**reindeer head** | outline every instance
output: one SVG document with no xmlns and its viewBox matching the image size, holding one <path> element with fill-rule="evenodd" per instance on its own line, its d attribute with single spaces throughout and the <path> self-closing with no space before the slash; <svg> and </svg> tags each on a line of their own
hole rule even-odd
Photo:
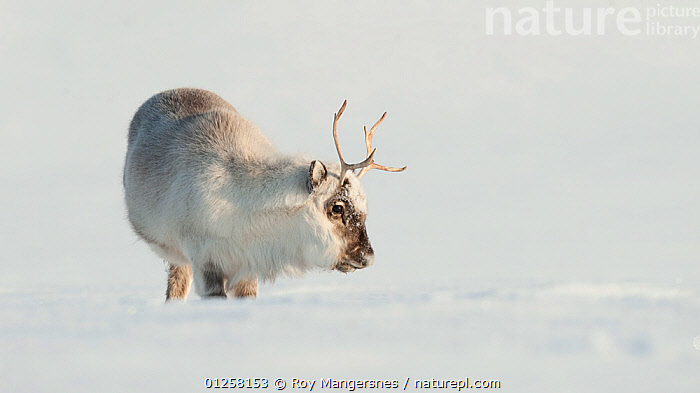
<svg viewBox="0 0 700 393">
<path fill-rule="evenodd" d="M 386 111 L 369 131 L 364 127 L 367 156 L 365 160 L 356 164 L 350 164 L 346 163 L 340 150 L 337 133 L 337 127 L 338 121 L 346 106 L 345 100 L 338 113 L 334 114 L 333 135 L 336 148 L 340 161 L 340 166 L 337 175 L 337 183 L 330 181 L 323 184 L 325 180 L 329 178 L 326 166 L 320 161 L 312 161 L 309 170 L 308 184 L 310 190 L 318 190 L 325 216 L 330 222 L 337 237 L 342 239 L 341 252 L 333 268 L 345 273 L 364 268 L 372 264 L 374 260 L 374 252 L 366 232 L 365 221 L 367 212 L 366 197 L 359 180 L 369 169 L 380 169 L 385 171 L 396 172 L 403 171 L 407 167 L 399 168 L 387 167 L 374 163 L 374 155 L 377 149 L 372 149 L 372 140 L 374 132 L 386 116 Z M 336 166 L 332 168 L 335 173 Z M 360 172 L 355 174 L 356 169 Z"/>
</svg>

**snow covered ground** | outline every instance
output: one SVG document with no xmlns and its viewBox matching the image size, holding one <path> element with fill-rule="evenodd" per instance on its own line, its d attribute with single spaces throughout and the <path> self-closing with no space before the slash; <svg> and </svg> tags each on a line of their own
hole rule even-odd
<svg viewBox="0 0 700 393">
<path fill-rule="evenodd" d="M 415 380 L 499 380 L 503 392 L 698 392 L 700 384 L 700 77 L 700 37 L 622 34 L 610 16 L 604 36 L 546 35 L 546 14 L 541 13 L 542 35 L 486 35 L 486 8 L 506 6 L 517 24 L 523 6 L 545 7 L 542 0 L 242 2 L 110 1 L 0 1 L 0 392 L 206 392 L 205 378 L 284 378 L 290 391 L 294 379 L 328 379 L 389 379 L 412 388 Z M 121 180 L 128 124 L 137 107 L 155 92 L 182 86 L 202 87 L 219 93 L 257 124 L 283 152 L 304 152 L 317 159 L 337 160 L 331 136 L 332 115 L 347 98 L 342 134 L 344 154 L 350 160 L 364 156 L 361 129 L 389 111 L 375 138 L 378 163 L 409 168 L 402 174 L 371 173 L 363 178 L 369 206 L 367 229 L 377 256 L 375 266 L 347 275 L 325 271 L 263 285 L 256 301 L 202 301 L 195 296 L 184 304 L 163 304 L 165 275 L 161 262 L 131 231 L 125 218 Z M 699 26 L 698 17 L 649 17 L 650 2 L 591 0 L 584 7 L 635 8 L 645 22 Z M 581 27 L 584 2 L 566 2 Z M 679 0 L 653 4 L 695 7 L 698 2 Z"/>
<path fill-rule="evenodd" d="M 258 300 L 238 303 L 192 299 L 186 304 L 163 304 L 162 287 L 102 288 L 53 288 L 35 291 L 3 291 L 0 313 L 0 346 L 5 354 L 2 358 L 2 391 L 122 392 L 127 391 L 206 391 L 205 378 L 267 378 L 270 384 L 278 378 L 284 378 L 290 391 L 293 378 L 317 381 L 314 391 L 320 391 L 321 379 L 368 379 L 397 380 L 415 389 L 414 380 L 499 380 L 502 391 L 588 392 L 592 391 L 689 392 L 697 390 L 700 361 L 700 303 L 696 290 L 678 285 L 647 285 L 636 283 L 550 283 L 519 287 L 473 283 L 454 286 L 437 284 L 414 287 L 362 285 L 361 280 L 320 277 L 302 282 L 285 281 L 272 286 L 263 286 Z"/>
</svg>

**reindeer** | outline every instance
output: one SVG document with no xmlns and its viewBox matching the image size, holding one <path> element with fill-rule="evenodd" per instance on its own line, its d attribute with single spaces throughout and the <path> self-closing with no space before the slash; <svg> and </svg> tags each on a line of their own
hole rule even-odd
<svg viewBox="0 0 700 393">
<path fill-rule="evenodd" d="M 314 268 L 337 270 L 345 273 L 364 268 L 373 263 L 374 255 L 365 227 L 367 208 L 366 197 L 359 180 L 370 169 L 397 172 L 407 169 L 382 166 L 374 162 L 373 135 L 386 113 L 365 134 L 367 153 L 365 160 L 355 164 L 346 163 L 341 152 L 337 134 L 338 121 L 346 106 L 344 102 L 333 120 L 333 137 L 340 164 L 328 164 L 299 155 L 291 156 L 280 154 L 257 127 L 238 113 L 234 107 L 214 93 L 200 89 L 182 88 L 156 94 L 139 108 L 130 124 L 123 179 L 128 217 L 133 229 L 169 266 L 166 300 L 186 299 L 193 281 L 196 292 L 202 297 L 256 297 L 258 280 L 271 280 L 280 275 L 297 276 Z"/>
</svg>

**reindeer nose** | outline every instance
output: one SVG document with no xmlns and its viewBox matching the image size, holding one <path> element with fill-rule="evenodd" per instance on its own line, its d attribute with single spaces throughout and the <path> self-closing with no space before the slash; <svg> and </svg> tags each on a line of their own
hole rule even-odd
<svg viewBox="0 0 700 393">
<path fill-rule="evenodd" d="M 354 262 L 354 266 L 359 269 L 364 268 L 370 266 L 374 263 L 374 251 L 371 245 L 367 239 L 365 234 L 365 241 L 360 244 L 356 245 L 348 254 Z"/>
<path fill-rule="evenodd" d="M 362 263 L 363 267 L 367 267 L 373 265 L 374 261 L 374 254 L 372 253 L 365 256 L 363 261 Z"/>
</svg>

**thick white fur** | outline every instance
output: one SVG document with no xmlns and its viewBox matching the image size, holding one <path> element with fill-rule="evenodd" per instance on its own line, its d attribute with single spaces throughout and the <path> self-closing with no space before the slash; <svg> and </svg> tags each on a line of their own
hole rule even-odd
<svg viewBox="0 0 700 393">
<path fill-rule="evenodd" d="M 137 233 L 148 242 L 154 251 L 169 262 L 178 265 L 192 264 L 196 287 L 205 264 L 214 264 L 223 272 L 228 284 L 227 291 L 241 279 L 271 280 L 280 275 L 296 276 L 313 268 L 331 269 L 337 263 L 344 244 L 324 212 L 324 203 L 337 192 L 340 167 L 336 164 L 326 164 L 329 176 L 310 193 L 307 184 L 311 159 L 301 156 L 287 156 L 276 151 L 258 128 L 244 118 L 232 107 L 212 93 L 197 90 L 215 103 L 194 115 L 185 110 L 186 116 L 164 110 L 162 94 L 179 94 L 177 90 L 156 95 L 139 109 L 132 123 L 124 173 L 125 196 L 129 219 Z M 365 194 L 357 178 L 349 173 L 350 196 L 357 211 L 366 212 Z"/>
</svg>

